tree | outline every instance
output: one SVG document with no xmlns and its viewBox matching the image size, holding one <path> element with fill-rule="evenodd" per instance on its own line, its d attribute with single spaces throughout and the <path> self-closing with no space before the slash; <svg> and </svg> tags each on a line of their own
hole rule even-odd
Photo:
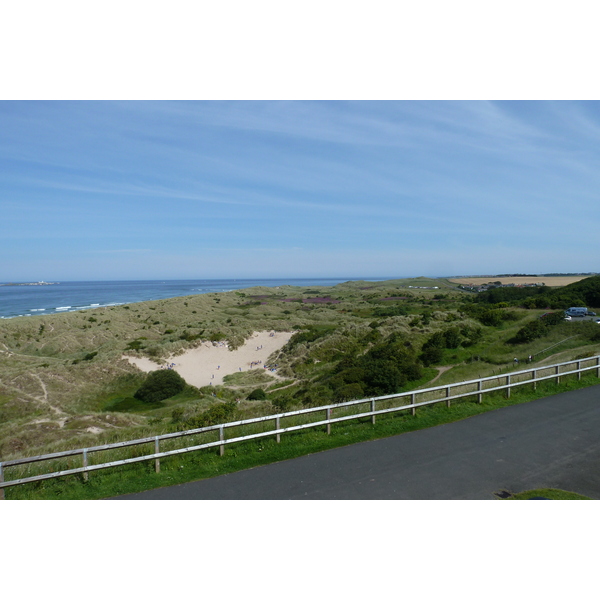
<svg viewBox="0 0 600 600">
<path fill-rule="evenodd" d="M 155 403 L 174 396 L 184 390 L 186 386 L 185 380 L 176 372 L 169 369 L 154 371 L 149 373 L 141 387 L 134 394 L 135 398 L 147 403 Z"/>
<path fill-rule="evenodd" d="M 433 364 L 441 362 L 443 355 L 443 350 L 440 348 L 435 346 L 431 346 L 424 349 L 419 357 L 422 363 L 427 367 Z"/>
<path fill-rule="evenodd" d="M 451 328 L 444 331 L 445 347 L 452 349 L 458 348 L 461 342 L 461 336 L 458 328 Z"/>
</svg>

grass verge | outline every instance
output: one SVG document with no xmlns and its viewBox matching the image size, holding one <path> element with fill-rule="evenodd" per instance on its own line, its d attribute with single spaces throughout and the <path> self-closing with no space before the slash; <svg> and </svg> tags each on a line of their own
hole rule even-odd
<svg viewBox="0 0 600 600">
<path fill-rule="evenodd" d="M 332 425 L 330 436 L 324 428 L 289 433 L 281 436 L 281 443 L 277 443 L 274 437 L 228 445 L 222 458 L 216 450 L 205 450 L 161 459 L 161 473 L 155 473 L 153 460 L 89 473 L 89 481 L 84 482 L 80 476 L 69 476 L 4 489 L 6 499 L 100 499 L 203 479 L 356 443 L 383 438 L 460 420 L 506 406 L 515 405 L 556 394 L 598 384 L 598 378 L 591 373 L 581 378 L 565 376 L 560 384 L 549 381 L 539 382 L 535 391 L 528 385 L 513 389 L 510 398 L 500 394 L 484 394 L 482 404 L 476 402 L 475 397 L 454 402 L 449 408 L 443 403 L 418 409 L 414 417 L 407 411 L 390 415 L 378 416 L 373 426 L 369 417 Z"/>
<path fill-rule="evenodd" d="M 519 500 L 528 500 L 534 498 L 542 498 L 552 500 L 592 500 L 589 497 L 565 490 L 550 488 L 543 488 L 542 489 L 528 490 L 514 495 L 506 499 Z"/>
</svg>

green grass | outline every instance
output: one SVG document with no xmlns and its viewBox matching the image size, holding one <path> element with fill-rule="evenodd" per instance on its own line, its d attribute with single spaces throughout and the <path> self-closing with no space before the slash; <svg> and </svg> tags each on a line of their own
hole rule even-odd
<svg viewBox="0 0 600 600">
<path fill-rule="evenodd" d="M 249 386 L 254 386 L 273 383 L 276 380 L 262 369 L 256 368 L 247 371 L 226 375 L 223 379 L 224 385 L 238 386 L 242 387 Z"/>
<path fill-rule="evenodd" d="M 278 290 L 265 287 L 139 303 L 124 307 L 107 307 L 72 313 L 3 320 L 0 342 L 15 354 L 0 354 L 0 457 L 7 459 L 76 447 L 106 443 L 108 438 L 131 439 L 164 432 L 174 407 L 188 404 L 190 409 L 210 407 L 213 392 L 224 397 L 244 397 L 251 388 L 268 386 L 270 402 L 240 404 L 242 419 L 270 409 L 275 402 L 281 411 L 301 408 L 302 392 L 313 387 L 335 367 L 336 362 L 359 342 L 365 352 L 370 344 L 364 341 L 374 320 L 383 337 L 395 333 L 404 334 L 416 352 L 432 333 L 452 326 L 479 325 L 461 312 L 461 300 L 473 296 L 444 289 L 420 290 L 408 286 L 443 286 L 441 280 L 415 278 L 377 282 L 350 282 L 331 287 L 302 288 L 282 285 Z M 238 347 L 255 331 L 272 330 L 309 330 L 321 335 L 280 352 L 278 374 L 297 385 L 279 391 L 279 382 L 265 379 L 262 370 L 235 375 L 213 390 L 179 396 L 150 407 L 132 399 L 143 378 L 134 366 L 120 359 L 124 352 L 159 359 L 190 349 L 199 343 L 198 334 L 204 339 L 226 337 L 231 347 Z M 525 346 L 513 347 L 505 343 L 523 324 L 538 317 L 543 310 L 520 311 L 521 320 L 483 328 L 483 339 L 474 346 L 444 351 L 443 365 L 453 367 L 432 385 L 457 382 L 511 370 L 514 355 L 521 358 L 544 349 L 576 331 L 579 336 L 549 352 L 553 357 L 559 350 L 562 361 L 582 352 L 598 352 L 600 345 L 589 340 L 591 324 L 587 332 L 575 323 L 562 324 L 551 335 Z M 410 326 L 411 316 L 372 316 L 375 309 L 396 307 L 412 315 L 430 314 L 429 323 Z M 329 295 L 342 303 L 329 306 L 282 302 L 282 299 Z M 38 427 L 36 420 L 57 421 L 57 410 L 72 419 L 69 428 Z M 437 371 L 428 368 L 422 379 L 409 387 L 426 387 Z M 242 306 L 252 296 L 264 296 L 264 304 L 251 307 Z M 85 433 L 85 424 L 104 429 L 102 434 Z M 384 297 L 407 296 L 407 301 L 381 302 Z M 485 361 L 472 361 L 473 356 L 481 356 Z M 109 417 L 111 425 L 101 425 Z M 81 360 L 94 354 L 93 360 Z"/>
<path fill-rule="evenodd" d="M 559 489 L 549 488 L 544 488 L 540 489 L 530 490 L 511 495 L 510 500 L 528 500 L 532 498 L 538 497 L 546 498 L 552 500 L 592 500 L 589 497 L 572 492 Z"/>
<path fill-rule="evenodd" d="M 203 397 L 199 390 L 189 385 L 185 390 L 176 395 L 162 401 L 153 403 L 146 403 L 130 395 L 123 395 L 117 394 L 111 397 L 102 407 L 102 411 L 112 412 L 143 413 L 153 417 L 162 412 L 160 409 L 168 409 L 183 403 L 199 399 Z"/>
<path fill-rule="evenodd" d="M 593 375 L 587 375 L 578 380 L 574 377 L 565 377 L 560 385 L 553 382 L 539 382 L 535 391 L 528 385 L 513 389 L 509 399 L 499 394 L 484 394 L 482 404 L 478 404 L 474 399 L 453 402 L 449 409 L 443 403 L 418 409 L 414 417 L 407 411 L 387 416 L 378 416 L 374 426 L 369 417 L 332 425 L 330 436 L 323 428 L 282 435 L 279 445 L 272 437 L 225 446 L 225 456 L 219 456 L 217 451 L 207 450 L 161 459 L 161 473 L 153 472 L 153 461 L 124 466 L 90 473 L 88 482 L 83 482 L 79 476 L 70 476 L 5 489 L 6 499 L 97 499 L 203 479 L 342 446 L 418 430 L 467 418 L 506 406 L 515 405 L 562 392 L 598 384 L 598 379 Z"/>
</svg>

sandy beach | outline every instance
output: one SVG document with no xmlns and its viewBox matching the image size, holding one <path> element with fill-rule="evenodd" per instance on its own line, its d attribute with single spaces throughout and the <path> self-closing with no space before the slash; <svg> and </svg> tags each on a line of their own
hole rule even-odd
<svg viewBox="0 0 600 600">
<path fill-rule="evenodd" d="M 294 332 L 256 332 L 238 349 L 230 351 L 226 343 L 222 342 L 205 342 L 199 347 L 190 350 L 180 355 L 168 358 L 167 363 L 174 364 L 173 369 L 179 373 L 188 383 L 197 387 L 222 384 L 224 376 L 238 372 L 253 369 L 263 369 L 268 357 L 274 352 L 282 348 L 292 336 Z M 145 373 L 160 369 L 158 364 L 146 358 L 122 356 Z M 276 377 L 276 372 L 268 372 Z"/>
</svg>

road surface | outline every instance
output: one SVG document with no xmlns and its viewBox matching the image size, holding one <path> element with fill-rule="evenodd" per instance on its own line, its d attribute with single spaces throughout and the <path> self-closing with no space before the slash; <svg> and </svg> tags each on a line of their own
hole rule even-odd
<svg viewBox="0 0 600 600">
<path fill-rule="evenodd" d="M 505 490 L 514 493 L 530 489 L 550 487 L 565 489 L 600 500 L 600 385 L 565 393 L 523 404 L 502 408 L 457 422 L 383 439 L 356 444 L 209 479 L 122 496 L 117 499 L 332 499 L 339 500 L 362 499 L 496 499 L 495 493 Z"/>
</svg>

